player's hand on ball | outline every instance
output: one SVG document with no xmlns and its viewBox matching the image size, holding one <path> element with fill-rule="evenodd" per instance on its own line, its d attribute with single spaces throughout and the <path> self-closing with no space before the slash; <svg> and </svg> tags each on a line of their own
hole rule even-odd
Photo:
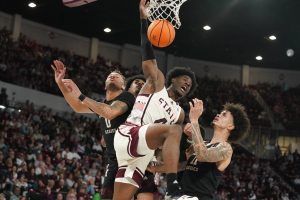
<svg viewBox="0 0 300 200">
<path fill-rule="evenodd" d="M 139 7 L 140 13 L 140 18 L 143 19 L 147 19 L 148 15 L 148 14 L 146 10 L 148 3 L 148 1 L 146 0 L 141 0 L 140 3 Z"/>
</svg>

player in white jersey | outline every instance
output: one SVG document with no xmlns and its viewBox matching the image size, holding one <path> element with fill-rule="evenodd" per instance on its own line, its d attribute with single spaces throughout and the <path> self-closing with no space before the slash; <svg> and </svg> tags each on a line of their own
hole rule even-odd
<svg viewBox="0 0 300 200">
<path fill-rule="evenodd" d="M 173 124 L 177 122 L 181 112 L 181 107 L 173 100 L 169 97 L 165 86 L 161 91 L 150 94 L 139 94 L 136 100 L 133 108 L 128 118 L 127 118 L 126 122 L 139 126 L 148 124 L 152 123 Z"/>
<path fill-rule="evenodd" d="M 178 184 L 176 175 L 179 156 L 179 147 L 182 130 L 181 126 L 176 124 L 182 122 L 184 118 L 184 113 L 180 106 L 175 101 L 187 95 L 190 91 L 195 78 L 192 72 L 182 74 L 171 81 L 174 82 L 168 91 L 165 87 L 165 77 L 159 69 L 157 65 L 153 50 L 151 45 L 147 38 L 146 34 L 148 26 L 147 21 L 147 17 L 145 9 L 145 0 L 141 0 L 140 5 L 141 27 L 142 67 L 146 81 L 137 98 L 133 109 L 125 124 L 121 125 L 116 132 L 114 142 L 119 168 L 115 181 L 114 190 L 114 200 L 130 200 L 134 195 L 140 186 L 146 168 L 153 156 L 156 149 L 162 146 L 162 153 L 164 160 L 164 164 L 167 175 L 167 193 L 174 196 L 180 190 Z"/>
</svg>

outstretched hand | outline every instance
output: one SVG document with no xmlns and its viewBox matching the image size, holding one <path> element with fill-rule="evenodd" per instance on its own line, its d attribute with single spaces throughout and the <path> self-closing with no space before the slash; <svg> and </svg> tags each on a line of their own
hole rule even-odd
<svg viewBox="0 0 300 200">
<path fill-rule="evenodd" d="M 190 106 L 189 118 L 190 118 L 191 123 L 197 123 L 200 116 L 202 115 L 203 111 L 203 101 L 196 98 L 195 97 L 192 101 L 194 102 L 189 102 Z"/>
<path fill-rule="evenodd" d="M 56 83 L 60 83 L 62 80 L 63 79 L 64 79 L 66 71 L 66 69 L 64 65 L 61 61 L 57 60 L 55 60 L 54 60 L 52 65 L 51 63 L 51 68 L 52 68 L 55 74 L 55 79 Z"/>
<path fill-rule="evenodd" d="M 147 19 L 148 15 L 146 8 L 147 8 L 149 4 L 149 0 L 141 0 L 140 3 L 139 7 L 140 13 L 140 18 L 143 19 Z"/>
</svg>

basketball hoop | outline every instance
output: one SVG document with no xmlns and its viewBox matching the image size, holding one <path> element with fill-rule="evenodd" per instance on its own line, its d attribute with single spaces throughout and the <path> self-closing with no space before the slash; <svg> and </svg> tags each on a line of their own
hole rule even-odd
<svg viewBox="0 0 300 200">
<path fill-rule="evenodd" d="M 182 4 L 188 0 L 150 0 L 149 6 L 147 8 L 148 15 L 148 19 L 152 22 L 152 21 L 161 19 L 165 19 L 171 22 L 174 27 L 174 28 L 179 29 L 181 25 L 180 19 L 179 16 L 179 11 Z"/>
</svg>

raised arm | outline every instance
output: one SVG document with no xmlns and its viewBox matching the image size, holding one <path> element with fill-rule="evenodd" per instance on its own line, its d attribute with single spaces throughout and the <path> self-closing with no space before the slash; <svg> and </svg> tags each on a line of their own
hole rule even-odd
<svg viewBox="0 0 300 200">
<path fill-rule="evenodd" d="M 110 105 L 100 102 L 98 102 L 90 98 L 83 95 L 77 86 L 72 80 L 68 79 L 63 79 L 63 83 L 68 87 L 71 88 L 74 97 L 76 97 L 77 103 L 80 104 L 89 110 L 90 112 L 95 113 L 105 118 L 110 120 L 124 113 L 129 109 L 127 104 L 121 101 L 115 101 Z"/>
<path fill-rule="evenodd" d="M 140 3 L 140 9 L 141 29 L 141 43 L 142 63 L 142 67 L 144 75 L 147 81 L 146 84 L 151 85 L 155 92 L 156 91 L 160 91 L 164 86 L 165 79 L 164 76 L 161 71 L 158 67 L 154 53 L 152 46 L 147 37 L 148 23 L 147 19 L 146 4 L 145 6 L 146 0 L 141 0 Z"/>
<path fill-rule="evenodd" d="M 52 65 L 51 66 L 54 72 L 55 76 L 55 80 L 57 84 L 65 99 L 70 106 L 75 112 L 80 113 L 92 113 L 92 112 L 88 107 L 84 105 L 79 102 L 77 97 L 72 93 L 73 88 L 69 86 L 64 84 L 64 79 L 66 71 L 66 68 L 62 62 L 58 60 L 54 60 Z"/>
<path fill-rule="evenodd" d="M 203 103 L 201 100 L 197 99 L 193 99 L 193 103 L 190 102 L 190 111 L 189 115 L 191 123 L 191 127 L 192 139 L 194 143 L 194 150 L 198 161 L 209 162 L 215 162 L 224 161 L 231 158 L 233 152 L 230 144 L 226 142 L 222 142 L 218 144 L 214 145 L 210 148 L 207 148 L 202 137 L 199 124 L 198 122 L 198 118 L 202 115 L 203 109 Z"/>
</svg>

